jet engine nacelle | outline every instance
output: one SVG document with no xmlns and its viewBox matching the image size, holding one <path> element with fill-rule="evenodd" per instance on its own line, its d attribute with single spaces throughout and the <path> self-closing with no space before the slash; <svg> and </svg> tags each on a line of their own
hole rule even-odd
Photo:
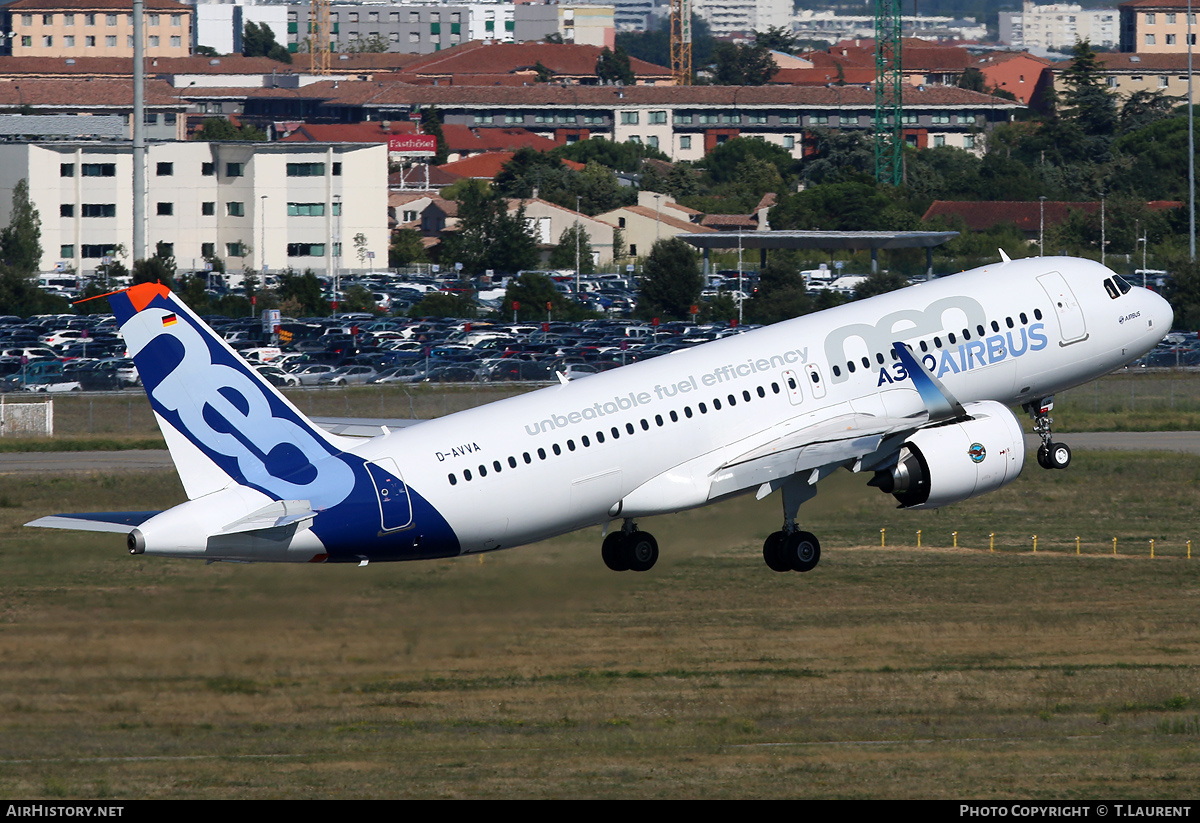
<svg viewBox="0 0 1200 823">
<path fill-rule="evenodd" d="M 1022 429 L 1016 417 L 1002 404 L 992 401 L 963 404 L 970 420 L 937 425 L 919 430 L 902 445 L 897 464 L 891 469 L 877 471 L 870 484 L 894 496 L 903 508 L 934 508 L 957 502 L 998 489 L 1018 476 L 1023 468 L 1025 449 Z"/>
</svg>

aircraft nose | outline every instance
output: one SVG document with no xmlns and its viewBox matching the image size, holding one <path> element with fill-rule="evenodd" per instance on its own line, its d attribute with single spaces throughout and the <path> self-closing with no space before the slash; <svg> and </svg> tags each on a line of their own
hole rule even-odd
<svg viewBox="0 0 1200 823">
<path fill-rule="evenodd" d="M 1168 301 L 1159 294 L 1151 292 L 1149 293 L 1150 305 L 1149 313 L 1152 320 L 1151 328 L 1160 338 L 1168 333 L 1172 329 L 1174 316 L 1173 309 Z"/>
</svg>

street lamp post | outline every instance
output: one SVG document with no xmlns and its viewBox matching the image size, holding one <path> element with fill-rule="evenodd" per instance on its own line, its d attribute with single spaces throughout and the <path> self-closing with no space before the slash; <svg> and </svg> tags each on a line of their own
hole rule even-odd
<svg viewBox="0 0 1200 823">
<path fill-rule="evenodd" d="M 581 286 L 580 241 L 580 233 L 581 229 L 579 219 L 581 196 L 576 195 L 577 205 L 575 224 L 576 256 L 576 291 L 577 299 L 580 294 Z"/>
<path fill-rule="evenodd" d="M 1044 196 L 1039 196 L 1039 256 L 1044 256 L 1044 204 L 1047 198 Z"/>
<path fill-rule="evenodd" d="M 331 260 L 333 264 L 334 284 L 333 305 L 337 306 L 339 302 L 340 284 L 340 239 L 341 217 L 341 195 L 333 195 L 333 203 L 335 223 L 335 230 L 331 245 Z"/>
<path fill-rule="evenodd" d="M 265 235 L 266 207 L 267 195 L 260 195 L 261 204 L 259 216 L 260 224 L 260 247 L 259 258 L 261 262 L 261 267 L 264 278 L 264 284 L 267 270 Z"/>
</svg>

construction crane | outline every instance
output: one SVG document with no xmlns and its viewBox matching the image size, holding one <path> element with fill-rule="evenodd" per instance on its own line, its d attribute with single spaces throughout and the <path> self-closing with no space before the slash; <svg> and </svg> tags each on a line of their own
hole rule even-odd
<svg viewBox="0 0 1200 823">
<path fill-rule="evenodd" d="M 326 75 L 330 73 L 330 57 L 331 41 L 330 18 L 330 0 L 311 0 L 309 27 L 310 66 L 312 74 Z"/>
<path fill-rule="evenodd" d="M 875 57 L 876 63 L 874 132 L 875 175 L 878 182 L 899 185 L 902 180 L 902 160 L 903 138 L 902 125 L 903 111 L 902 88 L 901 0 L 874 0 Z"/>
<path fill-rule="evenodd" d="M 692 80 L 692 43 L 691 20 L 691 0 L 671 0 L 670 27 L 670 52 L 672 74 L 676 85 L 690 85 Z"/>
</svg>

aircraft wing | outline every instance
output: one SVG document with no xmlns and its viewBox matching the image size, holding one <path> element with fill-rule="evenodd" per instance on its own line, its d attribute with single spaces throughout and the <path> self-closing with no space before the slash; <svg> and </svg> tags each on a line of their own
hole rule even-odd
<svg viewBox="0 0 1200 823">
<path fill-rule="evenodd" d="M 848 413 L 784 433 L 775 439 L 729 459 L 713 473 L 711 496 L 717 497 L 756 485 L 774 484 L 801 472 L 815 472 L 810 484 L 839 466 L 853 462 L 855 470 L 873 469 L 893 455 L 905 438 L 929 422 L 928 415 L 902 418 L 887 418 L 864 414 Z M 775 487 L 770 485 L 759 496 L 764 496 Z"/>
<path fill-rule="evenodd" d="M 714 498 L 760 484 L 759 498 L 768 494 L 789 477 L 806 472 L 811 473 L 807 479 L 810 485 L 842 465 L 852 464 L 854 471 L 877 469 L 891 461 L 905 439 L 924 426 L 970 417 L 963 406 L 941 382 L 917 361 L 907 344 L 898 341 L 894 346 L 898 361 L 903 364 L 922 402 L 923 410 L 910 416 L 894 417 L 856 412 L 848 407 L 844 413 L 795 427 L 785 424 L 775 438 L 728 460 L 713 473 L 710 497 Z"/>
</svg>

